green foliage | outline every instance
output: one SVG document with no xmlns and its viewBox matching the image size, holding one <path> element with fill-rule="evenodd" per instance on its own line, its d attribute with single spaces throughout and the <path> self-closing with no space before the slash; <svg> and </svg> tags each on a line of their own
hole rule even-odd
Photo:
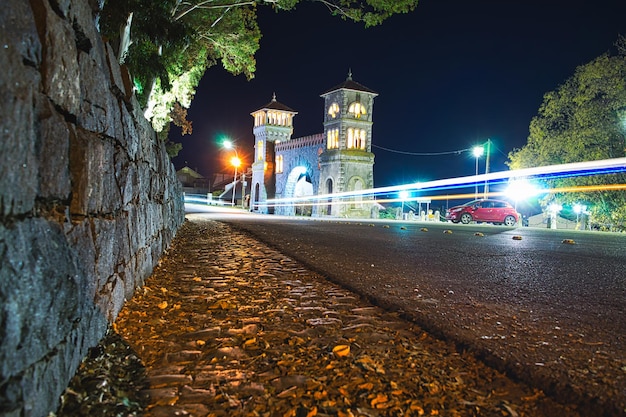
<svg viewBox="0 0 626 417">
<path fill-rule="evenodd" d="M 332 13 L 343 18 L 366 23 L 366 27 L 379 24 L 393 14 L 411 12 L 417 5 L 417 0 L 367 0 L 363 1 L 343 0 L 270 0 L 248 1 L 226 0 L 190 0 L 182 2 L 178 0 L 106 0 L 101 16 L 101 30 L 131 72 L 140 104 L 146 108 L 146 114 L 156 131 L 165 131 L 171 119 L 171 111 L 176 103 L 185 108 L 189 107 L 199 82 L 207 68 L 219 62 L 228 71 L 234 75 L 244 74 L 248 79 L 253 79 L 256 68 L 255 54 L 259 48 L 261 35 L 257 22 L 257 6 L 269 6 L 278 11 L 292 10 L 302 1 L 317 1 L 326 6 Z M 127 52 L 123 46 L 124 30 L 130 31 L 130 45 Z"/>
<path fill-rule="evenodd" d="M 251 4 L 239 6 L 235 3 L 227 1 L 202 1 L 180 2 L 176 0 L 155 1 L 151 0 L 107 0 L 102 13 L 102 31 L 128 66 L 137 89 L 137 94 L 140 104 L 147 108 L 146 115 L 151 121 L 156 131 L 162 131 L 171 120 L 170 112 L 175 103 L 188 108 L 201 78 L 208 67 L 221 62 L 224 68 L 235 75 L 243 73 L 248 79 L 252 78 L 256 67 L 254 56 L 259 47 L 260 32 L 256 22 L 256 10 Z M 132 14 L 130 31 L 131 43 L 126 56 L 119 46 L 128 18 Z"/>
<path fill-rule="evenodd" d="M 379 211 L 379 218 L 382 219 L 390 219 L 394 220 L 396 217 L 396 212 L 397 208 L 395 207 L 388 207 L 384 209 Z"/>
<path fill-rule="evenodd" d="M 554 91 L 546 93 L 538 114 L 530 122 L 528 142 L 525 146 L 510 153 L 508 165 L 513 169 L 622 157 L 626 156 L 626 54 L 624 39 L 620 37 L 617 44 L 620 52 L 617 56 L 603 55 L 584 65 L 578 67 L 573 75 Z M 557 193 L 552 197 L 565 205 L 585 201 L 590 208 L 593 218 L 600 223 L 626 224 L 626 199 L 623 191 L 590 191 L 585 193 Z M 549 181 L 553 188 L 626 183 L 626 174 L 612 174 L 590 177 L 576 177 Z M 549 203 L 546 198 L 542 204 Z"/>
<path fill-rule="evenodd" d="M 172 158 L 176 157 L 182 148 L 182 144 L 177 142 L 167 141 L 166 144 L 166 150 L 168 154 L 169 157 Z"/>
</svg>

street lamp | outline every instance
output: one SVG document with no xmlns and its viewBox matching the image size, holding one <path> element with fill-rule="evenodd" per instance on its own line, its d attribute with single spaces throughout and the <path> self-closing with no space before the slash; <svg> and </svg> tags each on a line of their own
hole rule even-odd
<svg viewBox="0 0 626 417">
<path fill-rule="evenodd" d="M 586 205 L 578 204 L 578 203 L 574 205 L 573 209 L 576 214 L 576 229 L 580 231 L 581 225 L 581 215 L 587 214 L 587 210 L 586 212 L 587 207 Z M 584 221 L 584 217 L 582 217 L 583 222 Z M 584 231 L 585 227 L 583 227 Z"/>
<path fill-rule="evenodd" d="M 223 148 L 234 150 L 235 154 L 230 160 L 231 164 L 234 168 L 234 177 L 232 189 L 232 207 L 236 206 L 235 205 L 235 199 L 236 187 L 238 167 L 241 165 L 241 161 L 238 155 L 237 149 L 234 147 L 233 143 L 229 140 L 223 140 Z"/>
<path fill-rule="evenodd" d="M 515 208 L 517 211 L 517 201 L 524 200 L 537 194 L 538 194 L 539 190 L 531 183 L 527 179 L 523 178 L 510 178 L 508 186 L 505 192 L 508 198 L 515 200 Z"/>
<path fill-rule="evenodd" d="M 475 175 L 478 176 L 478 167 L 479 161 L 478 163 L 479 158 L 483 155 L 484 151 L 484 150 L 483 146 L 475 146 L 472 150 L 472 152 L 475 158 L 476 162 L 476 166 Z M 478 184 L 476 180 L 475 182 L 475 199 L 477 199 L 478 195 Z"/>
<path fill-rule="evenodd" d="M 485 175 L 489 174 L 490 157 L 491 149 L 491 140 L 487 138 L 486 147 L 487 147 L 486 152 L 486 158 Z M 486 199 L 488 196 L 489 190 L 489 186 L 487 177 L 485 178 L 484 191 L 484 198 Z"/>
<path fill-rule="evenodd" d="M 404 205 L 405 201 L 409 196 L 409 195 L 408 191 L 404 190 L 403 190 L 399 192 L 399 197 L 401 198 L 402 202 L 402 219 L 404 219 Z"/>
<path fill-rule="evenodd" d="M 563 209 L 562 205 L 561 205 L 557 203 L 551 203 L 548 207 L 548 211 L 550 216 L 549 221 L 550 219 L 549 228 L 553 229 L 557 229 L 557 216 L 559 212 Z"/>
<path fill-rule="evenodd" d="M 233 156 L 230 161 L 232 163 L 230 164 L 234 166 L 234 177 L 232 191 L 232 205 L 234 208 L 235 204 L 236 185 L 237 179 L 237 174 L 238 168 L 241 164 L 241 161 L 238 156 Z"/>
</svg>

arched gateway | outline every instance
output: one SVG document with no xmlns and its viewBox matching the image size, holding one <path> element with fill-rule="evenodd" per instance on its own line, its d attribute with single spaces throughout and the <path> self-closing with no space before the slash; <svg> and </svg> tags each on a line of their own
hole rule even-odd
<svg viewBox="0 0 626 417">
<path fill-rule="evenodd" d="M 273 213 L 283 215 L 298 215 L 367 218 L 372 217 L 374 203 L 371 197 L 359 196 L 357 191 L 374 188 L 373 173 L 374 155 L 371 151 L 373 100 L 377 93 L 352 80 L 351 73 L 345 81 L 321 94 L 324 99 L 324 133 L 292 139 L 293 119 L 297 112 L 277 101 L 275 94 L 271 102 L 251 114 L 254 118 L 255 160 L 252 166 L 252 181 L 251 210 L 260 213 Z M 348 198 L 338 196 L 337 193 L 356 192 Z M 321 196 L 317 199 L 306 198 L 310 196 Z"/>
</svg>

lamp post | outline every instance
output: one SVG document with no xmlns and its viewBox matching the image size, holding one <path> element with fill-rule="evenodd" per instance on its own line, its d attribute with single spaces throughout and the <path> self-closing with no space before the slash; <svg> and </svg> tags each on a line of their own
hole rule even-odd
<svg viewBox="0 0 626 417">
<path fill-rule="evenodd" d="M 231 149 L 235 152 L 235 156 L 230 159 L 231 164 L 234 168 L 234 177 L 232 189 L 232 207 L 236 206 L 235 205 L 235 201 L 236 187 L 238 168 L 241 164 L 241 161 L 238 155 L 237 149 L 234 147 L 233 143 L 229 140 L 225 140 L 223 143 L 223 147 L 227 149 Z"/>
<path fill-rule="evenodd" d="M 241 162 L 238 156 L 235 156 L 230 159 L 231 163 L 234 167 L 234 177 L 232 191 L 232 207 L 235 207 L 235 200 L 236 188 L 237 176 L 238 168 L 241 164 Z"/>
<path fill-rule="evenodd" d="M 478 169 L 479 161 L 478 163 L 479 158 L 483 155 L 484 151 L 484 150 L 483 146 L 475 146 L 472 150 L 472 152 L 475 158 L 476 162 L 476 164 L 475 175 L 478 176 Z M 479 198 L 478 197 L 478 184 L 479 183 L 475 182 L 475 199 Z"/>
<path fill-rule="evenodd" d="M 585 205 L 579 204 L 575 204 L 573 208 L 575 213 L 576 213 L 576 230 L 580 230 L 581 228 L 581 220 L 582 220 L 584 224 L 584 215 L 587 214 L 587 210 L 586 212 L 587 206 Z M 585 230 L 585 226 L 583 224 L 581 229 Z"/>
<path fill-rule="evenodd" d="M 399 195 L 402 201 L 402 209 L 401 207 L 402 214 L 401 216 L 403 221 L 404 217 L 404 204 L 409 195 L 408 191 L 404 190 L 403 190 L 401 191 L 400 191 Z"/>
<path fill-rule="evenodd" d="M 486 161 L 485 174 L 486 176 L 489 172 L 490 153 L 491 151 L 491 140 L 489 139 L 487 140 Z M 489 187 L 487 178 L 485 179 L 484 192 L 484 196 L 485 200 L 488 197 Z"/>
</svg>

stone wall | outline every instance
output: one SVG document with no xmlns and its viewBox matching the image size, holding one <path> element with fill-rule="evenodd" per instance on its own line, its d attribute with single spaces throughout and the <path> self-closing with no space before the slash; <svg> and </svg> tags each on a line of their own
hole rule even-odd
<svg viewBox="0 0 626 417">
<path fill-rule="evenodd" d="M 159 142 L 134 98 L 127 73 L 118 66 L 110 47 L 102 41 L 94 22 L 99 0 L 5 0 L 0 11 L 0 242 L 0 416 L 45 416 L 58 407 L 58 399 L 89 348 L 98 343 L 124 303 L 150 273 L 184 220 L 182 190 L 163 145 Z"/>
</svg>

